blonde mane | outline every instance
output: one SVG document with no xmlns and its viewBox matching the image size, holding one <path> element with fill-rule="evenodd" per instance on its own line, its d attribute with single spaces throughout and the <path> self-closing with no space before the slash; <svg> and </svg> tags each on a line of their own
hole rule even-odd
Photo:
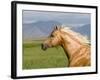
<svg viewBox="0 0 100 80">
<path fill-rule="evenodd" d="M 76 39 L 83 43 L 90 43 L 90 42 L 87 37 L 88 36 L 84 36 L 79 33 L 72 30 L 71 29 L 70 27 L 61 27 L 61 31 L 67 32 L 68 33 L 72 35 L 73 37 L 74 35 Z"/>
</svg>

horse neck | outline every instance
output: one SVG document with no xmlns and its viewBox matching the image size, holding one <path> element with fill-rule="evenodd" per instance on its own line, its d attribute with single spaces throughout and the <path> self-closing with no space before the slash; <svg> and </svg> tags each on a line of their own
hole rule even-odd
<svg viewBox="0 0 100 80">
<path fill-rule="evenodd" d="M 65 52 L 68 57 L 71 58 L 77 50 L 81 47 L 81 43 L 75 38 L 72 37 L 74 36 L 67 35 L 67 34 L 71 34 L 69 33 L 68 32 L 66 35 L 62 35 L 62 42 L 63 40 L 62 44 L 63 45 L 61 45 Z"/>
</svg>

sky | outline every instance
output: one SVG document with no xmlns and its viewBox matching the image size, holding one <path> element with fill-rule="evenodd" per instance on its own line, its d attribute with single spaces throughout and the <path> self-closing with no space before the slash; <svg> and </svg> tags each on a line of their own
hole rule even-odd
<svg viewBox="0 0 100 80">
<path fill-rule="evenodd" d="M 74 26 L 75 27 L 76 26 L 80 26 L 86 24 L 90 24 L 90 19 L 91 21 L 90 16 L 90 14 L 86 13 L 77 13 L 69 12 L 71 13 L 65 12 L 57 12 L 43 11 L 38 11 L 24 10 L 23 13 L 23 24 L 34 23 L 40 21 L 55 21 L 59 22 L 64 25 L 69 25 L 73 27 Z"/>
</svg>

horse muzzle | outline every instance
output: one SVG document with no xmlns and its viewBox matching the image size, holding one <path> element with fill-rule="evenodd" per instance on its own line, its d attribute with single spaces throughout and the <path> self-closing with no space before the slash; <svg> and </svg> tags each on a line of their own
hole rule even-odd
<svg viewBox="0 0 100 80">
<path fill-rule="evenodd" d="M 41 49 L 45 50 L 49 47 L 48 46 L 47 44 L 41 44 Z"/>
</svg>

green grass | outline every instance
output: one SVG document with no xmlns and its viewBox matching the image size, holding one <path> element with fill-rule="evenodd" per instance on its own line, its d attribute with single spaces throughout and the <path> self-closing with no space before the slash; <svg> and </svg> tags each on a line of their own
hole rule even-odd
<svg viewBox="0 0 100 80">
<path fill-rule="evenodd" d="M 38 68 L 36 69 L 41 68 L 55 68 L 59 67 L 57 68 L 63 67 L 67 67 L 68 63 L 68 60 L 62 48 L 61 47 L 53 48 L 49 48 L 45 51 L 44 52 L 41 48 L 41 45 L 39 45 L 43 42 L 41 41 L 29 41 L 31 42 L 27 42 L 23 43 L 23 69 L 34 69 Z"/>
</svg>

